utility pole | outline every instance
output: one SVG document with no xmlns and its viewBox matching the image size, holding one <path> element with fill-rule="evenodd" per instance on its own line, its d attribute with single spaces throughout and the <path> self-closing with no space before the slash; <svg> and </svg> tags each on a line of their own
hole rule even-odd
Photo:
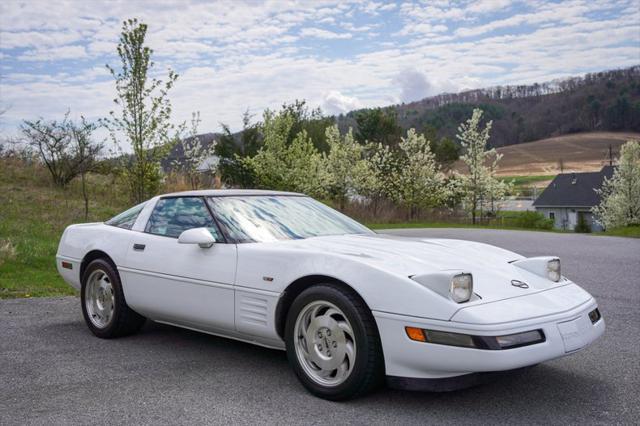
<svg viewBox="0 0 640 426">
<path fill-rule="evenodd" d="M 613 145 L 609 144 L 609 165 L 612 166 L 613 164 L 612 150 L 612 146 Z"/>
</svg>

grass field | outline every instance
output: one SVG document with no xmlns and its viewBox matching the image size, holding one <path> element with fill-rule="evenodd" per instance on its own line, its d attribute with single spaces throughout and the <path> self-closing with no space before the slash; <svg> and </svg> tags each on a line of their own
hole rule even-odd
<svg viewBox="0 0 640 426">
<path fill-rule="evenodd" d="M 498 148 L 497 151 L 504 155 L 499 165 L 498 174 L 502 176 L 553 175 L 560 173 L 559 161 L 562 160 L 564 172 L 574 172 L 597 171 L 607 164 L 609 144 L 612 146 L 614 157 L 619 153 L 620 146 L 629 139 L 640 139 L 640 133 L 626 132 L 590 132 L 572 134 Z M 453 167 L 459 170 L 462 168 L 459 162 Z"/>
<path fill-rule="evenodd" d="M 69 295 L 75 291 L 58 276 L 55 265 L 55 257 L 58 241 L 63 230 L 68 224 L 80 222 L 102 221 L 120 211 L 123 204 L 114 201 L 112 191 L 106 186 L 100 186 L 94 197 L 104 200 L 99 203 L 94 199 L 91 204 L 89 217 L 85 220 L 83 200 L 74 186 L 65 192 L 48 184 L 48 177 L 41 168 L 36 166 L 30 167 L 23 164 L 14 164 L 3 160 L 0 166 L 0 298 Z"/>
<path fill-rule="evenodd" d="M 130 202 L 117 196 L 123 192 L 100 176 L 91 176 L 92 191 L 89 217 L 85 219 L 82 198 L 76 183 L 64 191 L 50 185 L 48 175 L 41 167 L 0 160 L 0 298 L 71 295 L 76 292 L 60 278 L 55 268 L 55 257 L 58 241 L 65 227 L 72 223 L 102 221 L 125 209 Z M 416 222 L 412 223 L 373 223 L 368 226 L 375 229 L 438 227 L 475 227 L 468 224 L 461 224 L 437 222 Z M 603 234 L 630 237 L 640 237 L 640 226 L 607 232 Z M 499 226 L 474 226 L 478 228 L 523 229 L 511 225 L 510 219 L 504 219 Z M 514 213 L 502 212 L 508 216 Z"/>
<path fill-rule="evenodd" d="M 513 183 L 513 185 L 517 187 L 532 186 L 547 186 L 550 181 L 556 176 L 554 175 L 520 175 L 518 176 L 500 176 L 500 179 L 504 180 L 504 181 Z"/>
</svg>

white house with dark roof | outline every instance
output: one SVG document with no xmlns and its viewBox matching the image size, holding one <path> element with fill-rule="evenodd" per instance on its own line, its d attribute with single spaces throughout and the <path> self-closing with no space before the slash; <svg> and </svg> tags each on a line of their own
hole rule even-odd
<svg viewBox="0 0 640 426">
<path fill-rule="evenodd" d="M 614 166 L 605 166 L 600 172 L 574 173 L 565 173 L 557 175 L 550 184 L 533 203 L 534 208 L 546 217 L 554 220 L 554 227 L 559 229 L 574 230 L 581 216 L 590 227 L 592 231 L 599 231 L 603 229 L 594 219 L 590 209 L 600 203 L 600 196 L 595 190 L 601 188 L 605 177 L 612 178 Z"/>
</svg>

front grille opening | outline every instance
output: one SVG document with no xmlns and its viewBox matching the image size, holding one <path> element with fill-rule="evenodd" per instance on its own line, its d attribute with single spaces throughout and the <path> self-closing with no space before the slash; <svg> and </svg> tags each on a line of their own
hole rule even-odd
<svg viewBox="0 0 640 426">
<path fill-rule="evenodd" d="M 595 309 L 589 313 L 589 317 L 592 323 L 593 324 L 597 323 L 601 318 L 601 315 L 598 308 Z"/>
</svg>

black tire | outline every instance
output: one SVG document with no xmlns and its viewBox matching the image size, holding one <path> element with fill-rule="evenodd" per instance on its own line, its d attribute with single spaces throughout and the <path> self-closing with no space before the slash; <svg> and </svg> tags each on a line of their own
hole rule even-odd
<svg viewBox="0 0 640 426">
<path fill-rule="evenodd" d="M 130 309 L 126 302 L 119 275 L 114 265 L 106 259 L 95 259 L 86 268 L 83 274 L 81 282 L 81 303 L 83 315 L 86 323 L 93 334 L 98 337 L 106 339 L 120 337 L 136 333 L 143 325 L 146 319 L 142 316 Z M 92 273 L 98 270 L 106 274 L 111 284 L 113 291 L 114 300 L 112 317 L 105 327 L 99 327 L 90 319 L 85 301 L 85 297 L 87 289 L 87 282 Z"/>
<path fill-rule="evenodd" d="M 311 287 L 302 292 L 294 301 L 288 313 L 285 328 L 285 338 L 288 360 L 296 375 L 305 388 L 313 394 L 324 399 L 336 401 L 351 399 L 368 393 L 384 383 L 384 361 L 382 348 L 376 324 L 371 312 L 362 299 L 352 291 L 337 283 L 323 283 Z M 342 311 L 351 325 L 355 338 L 356 349 L 355 362 L 350 374 L 342 383 L 332 386 L 326 386 L 319 383 L 310 377 L 300 363 L 295 349 L 295 330 L 297 318 L 305 307 L 315 301 L 324 301 L 332 303 Z"/>
</svg>

